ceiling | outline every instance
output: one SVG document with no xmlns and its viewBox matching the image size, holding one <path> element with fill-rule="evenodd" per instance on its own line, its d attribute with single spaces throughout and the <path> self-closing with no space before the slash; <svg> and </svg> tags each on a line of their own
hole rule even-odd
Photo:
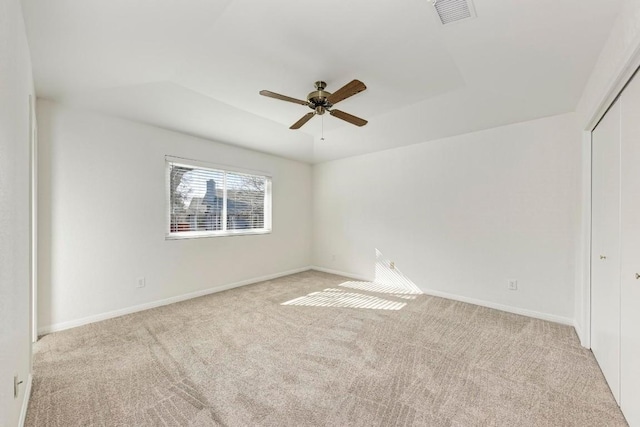
<svg viewBox="0 0 640 427">
<path fill-rule="evenodd" d="M 474 0 L 478 18 L 442 26 L 427 0 L 324 0 L 318 3 L 305 0 L 81 0 L 23 0 L 37 91 L 40 97 L 214 140 L 313 163 L 377 151 L 566 112 L 573 111 L 616 17 L 621 0 Z M 361 129 L 330 116 L 316 117 L 297 132 L 287 128 L 310 110 L 305 107 L 260 96 L 262 88 L 304 100 L 316 80 L 325 80 L 331 93 L 354 78 L 366 83 L 367 90 L 340 103 L 340 109 L 370 121 Z"/>
</svg>

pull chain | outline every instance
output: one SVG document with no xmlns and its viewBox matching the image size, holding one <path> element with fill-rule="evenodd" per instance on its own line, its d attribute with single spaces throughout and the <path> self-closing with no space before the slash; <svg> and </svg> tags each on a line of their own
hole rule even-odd
<svg viewBox="0 0 640 427">
<path fill-rule="evenodd" d="M 322 115 L 321 118 L 321 141 L 324 141 L 324 115 Z"/>
</svg>

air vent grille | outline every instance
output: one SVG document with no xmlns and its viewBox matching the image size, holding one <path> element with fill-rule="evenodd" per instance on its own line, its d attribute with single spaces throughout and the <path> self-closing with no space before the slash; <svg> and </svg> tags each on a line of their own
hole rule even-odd
<svg viewBox="0 0 640 427">
<path fill-rule="evenodd" d="M 471 2 L 471 0 L 436 0 L 434 3 L 434 7 L 442 24 L 445 25 L 454 22 L 475 17 L 475 11 Z"/>
</svg>

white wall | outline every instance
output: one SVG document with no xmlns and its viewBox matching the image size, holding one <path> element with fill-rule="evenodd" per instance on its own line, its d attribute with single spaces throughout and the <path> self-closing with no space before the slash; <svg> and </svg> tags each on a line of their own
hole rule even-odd
<svg viewBox="0 0 640 427">
<path fill-rule="evenodd" d="M 310 264 L 311 226 L 311 169 L 310 165 L 102 115 L 70 109 L 48 101 L 38 100 L 39 154 L 39 233 L 39 325 L 41 330 L 59 329 L 98 319 L 107 313 L 182 295 L 306 267 Z M 165 154 L 271 173 L 273 177 L 273 233 L 266 235 L 238 236 L 165 241 L 166 216 L 165 195 Z M 146 288 L 135 288 L 137 277 L 146 277 Z"/>
<path fill-rule="evenodd" d="M 14 426 L 18 424 L 24 400 L 31 359 L 30 307 L 30 151 L 29 124 L 29 95 L 33 93 L 33 88 L 30 56 L 25 33 L 20 0 L 0 0 L 0 204 L 0 426 Z M 17 375 L 24 381 L 17 399 L 13 397 L 13 375 Z"/>
<path fill-rule="evenodd" d="M 572 322 L 577 227 L 580 215 L 580 133 L 573 113 L 547 118 L 316 165 L 313 174 L 314 266 L 373 278 L 376 249 L 380 250 L 385 258 L 395 261 L 400 271 L 424 291 L 435 291 L 568 323 Z M 507 279 L 518 279 L 519 291 L 507 291 Z"/>
</svg>

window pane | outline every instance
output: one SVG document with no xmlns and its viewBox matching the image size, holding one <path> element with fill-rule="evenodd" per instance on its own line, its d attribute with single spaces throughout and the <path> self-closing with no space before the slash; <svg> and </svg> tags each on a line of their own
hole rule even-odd
<svg viewBox="0 0 640 427">
<path fill-rule="evenodd" d="M 222 221 L 224 172 L 180 165 L 170 164 L 170 197 L 171 209 L 170 232 L 223 230 L 223 219 Z"/>
<path fill-rule="evenodd" d="M 167 238 L 184 238 L 246 234 L 261 234 L 271 232 L 271 182 L 269 177 L 225 170 L 196 161 L 192 165 L 177 159 L 174 163 L 167 155 L 169 203 L 167 207 L 169 221 Z"/>
<path fill-rule="evenodd" d="M 260 229 L 264 228 L 264 215 L 265 185 L 266 181 L 265 177 L 259 176 L 227 172 L 226 180 L 227 186 L 227 227 L 229 230 L 252 229 Z"/>
</svg>

